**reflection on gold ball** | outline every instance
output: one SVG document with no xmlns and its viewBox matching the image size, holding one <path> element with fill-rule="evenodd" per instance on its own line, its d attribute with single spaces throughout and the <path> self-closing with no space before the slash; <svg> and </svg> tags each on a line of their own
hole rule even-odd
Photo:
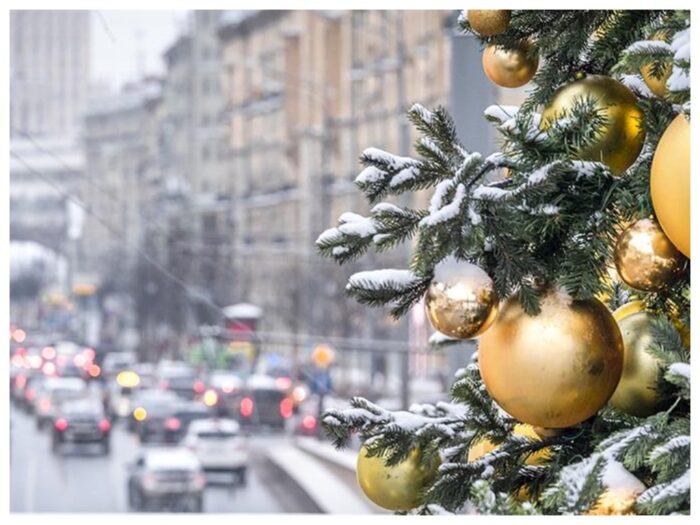
<svg viewBox="0 0 700 525">
<path fill-rule="evenodd" d="M 492 45 L 487 47 L 484 51 L 482 61 L 484 71 L 490 80 L 501 87 L 514 88 L 522 86 L 528 83 L 537 71 L 539 60 L 536 56 L 534 58 L 528 55 L 529 50 L 531 46 L 526 43 L 522 43 L 518 49 L 508 50 Z"/>
<path fill-rule="evenodd" d="M 511 14 L 511 10 L 467 10 L 467 19 L 472 29 L 480 35 L 485 37 L 497 35 L 506 31 L 510 22 Z"/>
<path fill-rule="evenodd" d="M 619 328 L 607 308 L 597 300 L 573 300 L 562 291 L 549 290 L 541 299 L 541 312 L 534 316 L 526 315 L 515 295 L 502 305 L 495 323 L 481 338 L 478 353 L 478 359 L 483 381 L 491 397 L 508 413 L 521 422 L 544 428 L 562 428 L 574 425 L 594 415 L 611 397 L 620 379 L 623 362 L 623 345 Z"/>
<path fill-rule="evenodd" d="M 386 458 L 380 456 L 368 457 L 366 447 L 362 447 L 358 456 L 357 465 L 357 477 L 359 485 L 367 497 L 380 507 L 394 511 L 407 511 L 416 507 L 422 503 L 422 492 L 436 476 L 438 463 L 437 459 L 429 469 L 420 465 L 420 453 L 418 449 L 411 451 L 407 459 L 403 462 L 391 467 L 387 467 L 384 462 Z"/>
<path fill-rule="evenodd" d="M 651 196 L 654 210 L 657 218 L 663 230 L 671 241 L 686 257 L 690 257 L 690 124 L 683 114 L 679 114 L 664 132 L 658 144 L 652 161 L 650 181 Z"/>
<path fill-rule="evenodd" d="M 619 308 L 613 313 L 622 334 L 624 345 L 624 363 L 622 377 L 610 401 L 613 406 L 631 415 L 639 417 L 647 417 L 657 412 L 662 406 L 663 400 L 659 395 L 657 391 L 661 362 L 646 350 L 653 342 L 653 337 L 651 331 L 652 316 L 645 312 L 643 301 L 633 301 Z"/>
<path fill-rule="evenodd" d="M 546 130 L 556 121 L 569 115 L 576 104 L 590 98 L 594 100 L 598 114 L 606 118 L 607 122 L 598 133 L 594 141 L 587 147 L 580 149 L 577 153 L 577 157 L 583 160 L 600 161 L 608 165 L 613 174 L 618 175 L 630 167 L 638 156 L 643 146 L 645 135 L 642 123 L 643 113 L 638 107 L 635 95 L 621 83 L 609 77 L 600 75 L 590 75 L 560 87 L 542 112 L 540 128 Z"/>
<path fill-rule="evenodd" d="M 650 292 L 658 292 L 673 284 L 683 272 L 686 260 L 670 241 L 659 226 L 657 222 L 651 219 L 643 219 L 634 223 L 624 231 L 618 239 L 615 248 L 615 264 L 620 278 L 631 287 L 640 290 Z"/>
<path fill-rule="evenodd" d="M 492 323 L 497 315 L 498 301 L 493 281 L 481 268 L 472 264 L 466 264 L 459 269 L 465 272 L 460 276 L 448 278 L 443 281 L 436 280 L 432 282 L 426 294 L 425 305 L 427 315 L 435 329 L 446 335 L 462 339 L 475 337 L 485 331 Z"/>
</svg>

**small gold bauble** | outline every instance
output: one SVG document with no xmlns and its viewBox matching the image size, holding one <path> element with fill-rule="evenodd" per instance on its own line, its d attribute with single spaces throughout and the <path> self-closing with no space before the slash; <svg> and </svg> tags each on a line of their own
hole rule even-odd
<svg viewBox="0 0 700 525">
<path fill-rule="evenodd" d="M 367 457 L 367 448 L 363 446 L 358 456 L 357 465 L 357 480 L 365 495 L 378 506 L 393 511 L 407 511 L 422 504 L 422 492 L 436 476 L 438 464 L 437 460 L 429 467 L 422 466 L 420 460 L 420 453 L 419 449 L 413 449 L 406 460 L 392 467 L 386 467 L 384 458 L 380 456 Z"/>
<path fill-rule="evenodd" d="M 588 98 L 594 100 L 598 114 L 604 117 L 606 121 L 591 144 L 577 152 L 576 156 L 582 160 L 601 161 L 609 167 L 613 174 L 618 175 L 630 167 L 638 156 L 643 146 L 645 135 L 642 123 L 643 113 L 638 107 L 635 95 L 621 83 L 609 77 L 600 75 L 591 75 L 562 86 L 556 91 L 542 113 L 540 128 L 545 131 L 556 121 L 569 115 L 576 104 L 584 102 Z"/>
<path fill-rule="evenodd" d="M 479 341 L 478 359 L 482 378 L 489 394 L 505 411 L 521 422 L 544 428 L 562 428 L 572 426 L 594 415 L 610 398 L 619 382 L 623 363 L 623 344 L 619 329 L 609 310 L 596 299 L 574 300 L 562 291 L 550 290 L 540 299 L 541 312 L 533 316 L 526 315 L 515 295 L 507 300 L 501 307 L 495 322 Z"/>
<path fill-rule="evenodd" d="M 621 332 L 624 344 L 624 362 L 622 376 L 615 392 L 609 402 L 618 409 L 636 417 L 647 417 L 657 412 L 662 406 L 663 400 L 657 392 L 659 375 L 661 370 L 661 364 L 658 359 L 648 352 L 648 348 L 653 342 L 651 327 L 653 318 L 645 311 L 643 301 L 634 301 L 620 307 L 613 313 Z"/>
<path fill-rule="evenodd" d="M 522 86 L 528 83 L 537 71 L 539 60 L 536 56 L 533 58 L 528 54 L 531 46 L 525 41 L 516 49 L 508 50 L 492 45 L 487 47 L 484 51 L 482 61 L 484 71 L 490 80 L 501 87 L 514 88 Z"/>
<path fill-rule="evenodd" d="M 672 72 L 672 66 L 669 62 L 661 66 L 662 77 L 656 77 L 651 74 L 653 68 L 651 63 L 645 65 L 640 68 L 640 73 L 648 88 L 658 97 L 664 97 L 666 90 L 666 83 Z M 658 31 L 651 36 L 650 40 L 662 41 L 667 40 L 666 33 L 663 31 Z"/>
<path fill-rule="evenodd" d="M 471 446 L 468 453 L 468 461 L 471 462 L 476 460 L 499 447 L 486 438 L 480 439 Z M 527 424 L 516 424 L 513 430 L 514 435 L 527 437 L 534 440 L 541 440 L 542 438 L 532 426 Z M 525 462 L 526 465 L 539 465 L 543 463 L 549 458 L 551 453 L 548 448 L 543 448 L 528 456 Z"/>
<path fill-rule="evenodd" d="M 657 222 L 651 219 L 642 219 L 629 226 L 619 237 L 615 247 L 614 256 L 616 268 L 620 277 L 627 285 L 638 290 L 650 292 L 659 292 L 671 285 L 680 277 L 684 269 L 686 259 L 675 247 L 664 233 Z"/>
<path fill-rule="evenodd" d="M 598 499 L 592 509 L 585 513 L 587 515 L 630 515 L 634 514 L 634 508 L 637 498 L 646 488 L 644 484 L 627 470 L 620 463 L 616 462 L 611 465 L 608 463 L 602 480 L 606 488 L 604 492 Z"/>
<path fill-rule="evenodd" d="M 432 282 L 426 294 L 425 305 L 427 315 L 435 329 L 444 334 L 453 337 L 462 339 L 475 337 L 484 332 L 492 323 L 497 315 L 498 301 L 494 284 L 489 275 L 476 265 L 468 264 L 460 267 L 462 275 Z"/>
<path fill-rule="evenodd" d="M 502 33 L 506 31 L 510 22 L 511 14 L 511 10 L 467 10 L 467 19 L 472 29 L 481 36 L 494 36 Z"/>
<path fill-rule="evenodd" d="M 663 230 L 671 241 L 686 257 L 690 256 L 690 125 L 684 115 L 679 114 L 664 132 L 657 146 L 653 159 L 651 169 L 650 184 L 652 203 L 657 218 Z"/>
</svg>

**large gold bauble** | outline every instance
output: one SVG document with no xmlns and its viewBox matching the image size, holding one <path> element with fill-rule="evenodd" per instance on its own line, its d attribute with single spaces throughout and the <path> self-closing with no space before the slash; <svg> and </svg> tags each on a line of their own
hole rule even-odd
<svg viewBox="0 0 700 525">
<path fill-rule="evenodd" d="M 470 25 L 475 32 L 484 37 L 497 35 L 506 31 L 510 22 L 511 14 L 511 10 L 467 10 L 467 18 Z"/>
<path fill-rule="evenodd" d="M 624 362 L 622 375 L 619 383 L 610 401 L 613 406 L 631 415 L 639 417 L 647 417 L 657 412 L 662 406 L 663 400 L 657 392 L 659 375 L 661 370 L 661 362 L 646 350 L 653 342 L 651 327 L 653 318 L 645 311 L 643 301 L 634 301 L 620 307 L 613 313 L 621 332 L 624 344 Z"/>
<path fill-rule="evenodd" d="M 501 87 L 514 88 L 522 86 L 528 83 L 536 73 L 539 61 L 537 57 L 532 57 L 528 55 L 530 47 L 529 43 L 523 42 L 518 49 L 507 50 L 493 45 L 487 47 L 484 51 L 482 61 L 483 68 L 485 73 L 490 80 Z"/>
<path fill-rule="evenodd" d="M 540 128 L 545 131 L 556 121 L 569 115 L 576 104 L 581 103 L 589 98 L 595 100 L 595 106 L 601 116 L 605 117 L 607 121 L 590 145 L 579 150 L 575 156 L 583 160 L 600 161 L 606 164 L 614 175 L 618 175 L 630 167 L 640 153 L 644 142 L 645 134 L 642 122 L 643 114 L 637 105 L 637 100 L 632 91 L 616 80 L 603 75 L 590 75 L 560 87 L 542 112 Z"/>
<path fill-rule="evenodd" d="M 484 332 L 493 322 L 497 314 L 498 300 L 494 284 L 489 275 L 476 265 L 468 264 L 461 267 L 464 271 L 462 275 L 432 282 L 426 294 L 425 301 L 426 314 L 435 329 L 444 334 L 453 337 L 462 339 L 475 337 Z"/>
<path fill-rule="evenodd" d="M 606 307 L 597 299 L 573 300 L 562 291 L 550 290 L 541 299 L 541 312 L 534 316 L 526 315 L 515 295 L 504 303 L 494 324 L 481 338 L 478 355 L 482 379 L 491 397 L 508 413 L 521 422 L 543 428 L 562 428 L 574 425 L 594 415 L 611 397 L 621 377 L 624 351 L 621 334 L 613 317 Z"/>
<path fill-rule="evenodd" d="M 658 144 L 652 161 L 650 181 L 651 196 L 654 210 L 657 218 L 663 230 L 671 241 L 686 257 L 690 256 L 690 125 L 684 115 L 679 114 L 664 132 Z"/>
<path fill-rule="evenodd" d="M 391 467 L 385 465 L 385 458 L 379 456 L 367 457 L 367 448 L 363 446 L 358 456 L 357 465 L 357 480 L 365 495 L 378 506 L 393 511 L 407 511 L 416 507 L 422 503 L 422 492 L 435 477 L 437 473 L 438 461 L 429 467 L 422 467 L 420 461 L 420 452 L 417 448 L 410 452 L 408 458 L 403 462 Z"/>
<path fill-rule="evenodd" d="M 659 292 L 671 285 L 680 277 L 684 270 L 686 259 L 675 247 L 662 230 L 657 222 L 652 219 L 642 219 L 629 226 L 620 236 L 617 241 L 614 252 L 614 258 L 617 271 L 620 277 L 627 285 L 638 290 L 650 292 Z"/>
</svg>

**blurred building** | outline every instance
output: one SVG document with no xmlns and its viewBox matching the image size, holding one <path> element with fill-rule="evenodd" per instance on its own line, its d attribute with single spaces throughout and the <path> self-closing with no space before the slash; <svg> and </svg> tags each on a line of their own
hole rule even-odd
<svg viewBox="0 0 700 525">
<path fill-rule="evenodd" d="M 10 83 L 12 95 L 10 105 L 10 118 L 13 137 L 23 132 L 35 135 L 75 135 L 79 129 L 81 116 L 87 102 L 90 73 L 90 11 L 54 10 L 12 10 L 10 14 Z"/>
</svg>

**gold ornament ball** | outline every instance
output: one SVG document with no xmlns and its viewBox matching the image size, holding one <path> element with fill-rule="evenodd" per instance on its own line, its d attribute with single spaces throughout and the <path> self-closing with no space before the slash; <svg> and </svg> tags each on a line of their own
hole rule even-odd
<svg viewBox="0 0 700 525">
<path fill-rule="evenodd" d="M 533 77 L 536 73 L 539 61 L 538 57 L 531 57 L 528 53 L 531 46 L 527 43 L 522 43 L 519 48 L 510 50 L 505 49 L 494 45 L 488 46 L 484 51 L 482 59 L 483 68 L 485 73 L 490 80 L 501 87 L 512 88 L 516 88 L 527 84 Z"/>
<path fill-rule="evenodd" d="M 480 439 L 471 446 L 468 453 L 468 461 L 471 462 L 476 460 L 499 447 L 486 438 Z M 514 435 L 523 436 L 535 440 L 541 440 L 542 436 L 529 424 L 516 424 L 513 430 Z M 539 465 L 543 463 L 549 458 L 551 453 L 548 448 L 543 448 L 534 453 L 529 455 L 525 462 L 526 465 Z"/>
<path fill-rule="evenodd" d="M 383 508 L 393 511 L 407 511 L 416 507 L 422 503 L 422 492 L 436 476 L 438 464 L 437 460 L 429 467 L 422 466 L 420 462 L 420 453 L 419 449 L 413 449 L 406 460 L 392 467 L 387 467 L 384 462 L 385 458 L 379 456 L 367 457 L 367 448 L 363 446 L 358 456 L 357 465 L 357 480 L 364 494 L 373 502 Z"/>
<path fill-rule="evenodd" d="M 672 66 L 670 63 L 666 63 L 661 66 L 662 77 L 656 77 L 651 74 L 653 67 L 651 63 L 645 65 L 640 68 L 640 73 L 647 87 L 658 97 L 664 97 L 666 90 L 666 83 L 672 72 Z M 665 31 L 657 31 L 651 36 L 650 40 L 663 41 L 667 40 L 667 35 Z"/>
<path fill-rule="evenodd" d="M 471 28 L 481 36 L 494 36 L 502 33 L 506 31 L 510 22 L 511 14 L 511 10 L 467 10 L 467 18 Z"/>
<path fill-rule="evenodd" d="M 540 300 L 541 312 L 533 317 L 526 314 L 516 296 L 511 297 L 501 307 L 497 318 L 490 330 L 483 335 L 479 343 L 478 358 L 482 378 L 489 394 L 504 410 L 519 421 L 538 427 L 552 429 L 570 427 L 593 416 L 611 397 L 621 377 L 624 350 L 620 330 L 608 309 L 597 299 L 573 300 L 564 291 L 548 290 Z"/>
<path fill-rule="evenodd" d="M 657 222 L 652 219 L 642 219 L 629 226 L 620 236 L 617 241 L 614 252 L 615 265 L 620 278 L 629 286 L 638 290 L 649 292 L 658 292 L 664 290 L 678 280 L 684 270 L 686 259 L 675 247 L 662 230 Z"/>
<path fill-rule="evenodd" d="M 630 515 L 634 514 L 634 508 L 637 498 L 646 488 L 644 484 L 627 470 L 619 463 L 616 462 L 612 465 L 608 464 L 605 469 L 609 474 L 610 480 L 604 473 L 603 480 L 606 488 L 595 504 L 592 509 L 585 513 L 587 515 Z"/>
<path fill-rule="evenodd" d="M 619 175 L 633 164 L 640 152 L 644 142 L 645 134 L 642 122 L 643 114 L 637 105 L 637 100 L 634 94 L 620 82 L 609 77 L 600 75 L 590 75 L 560 87 L 542 112 L 540 128 L 545 131 L 556 121 L 569 115 L 576 104 L 584 101 L 589 98 L 595 101 L 595 108 L 607 121 L 590 145 L 577 151 L 577 157 L 583 160 L 600 161 L 606 164 L 615 175 Z"/>
<path fill-rule="evenodd" d="M 434 328 L 445 335 L 462 339 L 476 337 L 488 329 L 495 319 L 497 314 L 498 302 L 495 286 L 489 275 L 476 265 L 468 264 L 459 269 L 464 274 L 442 280 L 436 280 L 432 282 L 426 294 L 425 303 L 426 313 Z"/>
<path fill-rule="evenodd" d="M 658 144 L 652 161 L 650 181 L 651 197 L 655 214 L 663 230 L 671 241 L 686 257 L 690 257 L 690 124 L 683 114 L 679 114 L 664 132 Z"/>
<path fill-rule="evenodd" d="M 645 311 L 643 301 L 634 301 L 620 307 L 613 313 L 621 332 L 624 344 L 624 362 L 622 376 L 615 392 L 609 402 L 618 409 L 628 414 L 639 417 L 647 417 L 657 412 L 662 406 L 663 401 L 657 391 L 659 375 L 661 370 L 661 362 L 646 349 L 653 343 L 651 328 L 653 317 Z"/>
</svg>

